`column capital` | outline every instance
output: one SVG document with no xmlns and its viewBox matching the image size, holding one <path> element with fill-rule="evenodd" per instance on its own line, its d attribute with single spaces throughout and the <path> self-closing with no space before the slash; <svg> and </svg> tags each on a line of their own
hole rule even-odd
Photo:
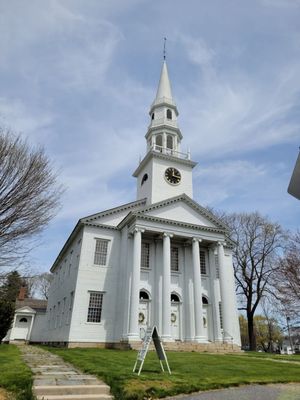
<svg viewBox="0 0 300 400">
<path fill-rule="evenodd" d="M 223 248 L 226 244 L 226 242 L 224 241 L 218 241 L 217 244 L 217 246 L 223 246 Z"/>
<path fill-rule="evenodd" d="M 173 236 L 173 234 L 166 232 L 164 232 L 163 235 L 163 237 L 167 237 L 172 238 Z"/>
<path fill-rule="evenodd" d="M 144 233 L 145 231 L 145 229 L 137 227 L 135 227 L 133 231 L 133 233 L 138 233 L 136 232 Z"/>
<path fill-rule="evenodd" d="M 202 241 L 202 239 L 201 238 L 193 237 L 192 240 L 192 242 L 195 242 L 193 243 L 197 242 L 201 243 Z"/>
</svg>

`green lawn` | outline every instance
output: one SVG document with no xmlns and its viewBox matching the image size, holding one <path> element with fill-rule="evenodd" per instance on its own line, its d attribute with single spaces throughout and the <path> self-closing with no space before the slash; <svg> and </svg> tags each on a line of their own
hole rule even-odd
<svg viewBox="0 0 300 400">
<path fill-rule="evenodd" d="M 111 386 L 113 395 L 119 400 L 123 399 L 130 400 L 161 397 L 183 393 L 233 386 L 250 383 L 299 382 L 300 382 L 300 366 L 296 364 L 280 363 L 267 360 L 262 357 L 258 359 L 247 355 L 216 355 L 200 353 L 168 352 L 167 354 L 172 372 L 171 376 L 161 372 L 159 363 L 154 352 L 148 352 L 143 370 L 139 377 L 131 372 L 136 358 L 136 352 L 101 349 L 53 349 L 49 350 L 61 356 L 67 361 L 72 363 L 83 371 L 97 375 Z"/>
<path fill-rule="evenodd" d="M 17 400 L 29 400 L 33 399 L 31 392 L 32 382 L 32 375 L 30 370 L 24 363 L 21 358 L 19 350 L 16 346 L 12 345 L 0 344 L 0 387 L 8 391 L 13 393 L 13 394 Z"/>
<path fill-rule="evenodd" d="M 248 351 L 250 352 L 245 352 L 244 354 L 250 357 L 269 358 L 280 360 L 292 361 L 293 362 L 299 362 L 300 364 L 300 354 L 287 355 L 283 355 L 271 353 L 259 352 L 252 352 Z"/>
</svg>

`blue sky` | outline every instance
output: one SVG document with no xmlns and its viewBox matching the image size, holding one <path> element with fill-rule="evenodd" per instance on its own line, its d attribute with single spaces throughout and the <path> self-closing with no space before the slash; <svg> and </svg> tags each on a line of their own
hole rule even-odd
<svg viewBox="0 0 300 400">
<path fill-rule="evenodd" d="M 79 218 L 135 199 L 135 180 L 131 175 L 146 147 L 144 138 L 149 120 L 148 111 L 156 92 L 162 61 L 163 36 L 167 36 L 167 59 L 173 92 L 180 113 L 179 121 L 183 136 L 182 149 L 192 148 L 192 159 L 200 163 L 194 173 L 194 197 L 200 204 L 230 211 L 259 211 L 290 229 L 298 229 L 300 217 L 300 203 L 286 193 L 300 143 L 300 0 L 191 0 L 187 1 L 173 0 L 152 1 L 146 0 L 54 0 L 2 1 L 0 7 L 0 123 L 25 136 L 33 144 L 43 145 L 55 168 L 60 171 L 59 179 L 67 188 L 62 200 L 62 208 L 41 237 L 41 245 L 33 252 L 32 267 L 43 272 L 48 269 Z"/>
</svg>

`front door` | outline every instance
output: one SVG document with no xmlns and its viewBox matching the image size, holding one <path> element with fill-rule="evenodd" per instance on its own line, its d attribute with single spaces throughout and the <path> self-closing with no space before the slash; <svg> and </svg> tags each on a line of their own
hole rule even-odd
<svg viewBox="0 0 300 400">
<path fill-rule="evenodd" d="M 148 326 L 149 326 L 149 301 L 140 301 L 139 306 L 139 325 L 140 335 L 141 339 L 143 339 Z"/>
<path fill-rule="evenodd" d="M 180 315 L 179 308 L 180 304 L 178 303 L 171 303 L 171 335 L 174 340 L 180 340 Z"/>
</svg>

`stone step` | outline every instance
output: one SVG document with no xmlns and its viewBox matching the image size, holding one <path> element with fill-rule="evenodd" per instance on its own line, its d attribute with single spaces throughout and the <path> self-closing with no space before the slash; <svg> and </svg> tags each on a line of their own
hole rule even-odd
<svg viewBox="0 0 300 400">
<path fill-rule="evenodd" d="M 82 394 L 78 395 L 74 395 L 70 394 L 72 395 L 47 395 L 45 396 L 41 395 L 37 396 L 37 400 L 113 400 L 113 396 L 106 394 L 88 394 L 86 395 Z"/>
<path fill-rule="evenodd" d="M 110 394 L 110 389 L 108 385 L 102 384 L 98 384 L 96 385 L 66 385 L 58 386 L 60 385 L 42 386 L 34 386 L 34 392 L 36 396 L 57 395 L 73 395 L 73 394 L 77 395 L 84 394 L 82 395 L 93 394 Z"/>
</svg>

